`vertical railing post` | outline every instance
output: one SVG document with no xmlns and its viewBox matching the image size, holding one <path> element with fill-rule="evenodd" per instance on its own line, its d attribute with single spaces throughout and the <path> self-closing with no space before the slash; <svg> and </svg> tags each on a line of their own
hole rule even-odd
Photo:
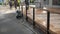
<svg viewBox="0 0 60 34">
<path fill-rule="evenodd" d="M 23 15 L 23 4 L 22 6 L 22 17 Z"/>
<path fill-rule="evenodd" d="M 26 8 L 26 21 L 28 19 L 27 15 L 27 11 L 29 6 L 29 4 L 28 0 L 25 0 Z"/>
<path fill-rule="evenodd" d="M 50 13 L 47 9 L 47 34 L 50 34 L 49 29 L 50 31 Z"/>
<path fill-rule="evenodd" d="M 33 26 L 35 26 L 35 8 L 33 8 Z"/>
<path fill-rule="evenodd" d="M 27 16 L 27 4 L 26 7 L 26 21 L 28 19 Z"/>
</svg>

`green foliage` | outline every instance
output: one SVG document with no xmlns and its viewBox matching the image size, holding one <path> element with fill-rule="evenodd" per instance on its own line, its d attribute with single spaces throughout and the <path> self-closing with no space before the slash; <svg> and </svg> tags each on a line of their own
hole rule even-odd
<svg viewBox="0 0 60 34">
<path fill-rule="evenodd" d="M 1 6 L 3 4 L 1 3 L 0 3 Z"/>
<path fill-rule="evenodd" d="M 34 3 L 34 0 L 30 0 L 30 3 Z"/>
</svg>

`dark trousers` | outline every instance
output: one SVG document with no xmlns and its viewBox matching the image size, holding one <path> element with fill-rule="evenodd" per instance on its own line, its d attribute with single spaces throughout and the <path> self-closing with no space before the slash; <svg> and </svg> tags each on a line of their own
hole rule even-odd
<svg viewBox="0 0 60 34">
<path fill-rule="evenodd" d="M 10 8 L 11 10 L 12 6 L 10 3 Z"/>
</svg>

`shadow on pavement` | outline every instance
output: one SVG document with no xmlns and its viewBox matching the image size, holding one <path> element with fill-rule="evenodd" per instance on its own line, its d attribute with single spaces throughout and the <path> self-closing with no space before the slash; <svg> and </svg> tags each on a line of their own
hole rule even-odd
<svg viewBox="0 0 60 34">
<path fill-rule="evenodd" d="M 40 33 L 38 34 L 42 34 L 42 32 L 41 31 L 38 32 L 37 30 L 32 28 L 34 27 L 33 26 L 27 22 L 26 23 L 25 19 L 21 18 L 20 20 L 16 19 L 16 13 L 9 13 L 7 14 L 1 15 L 0 18 L 0 34 L 33 34 L 37 34 Z M 39 33 L 37 33 L 35 32 L 37 31 L 37 32 Z"/>
</svg>

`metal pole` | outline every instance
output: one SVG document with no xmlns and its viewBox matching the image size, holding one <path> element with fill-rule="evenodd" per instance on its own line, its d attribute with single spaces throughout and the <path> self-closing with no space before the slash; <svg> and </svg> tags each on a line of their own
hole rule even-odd
<svg viewBox="0 0 60 34">
<path fill-rule="evenodd" d="M 22 6 L 22 17 L 23 15 L 23 4 Z"/>
<path fill-rule="evenodd" d="M 50 13 L 47 9 L 47 34 L 50 34 L 49 29 L 50 31 L 49 27 L 50 29 Z"/>
<path fill-rule="evenodd" d="M 33 8 L 33 26 L 35 26 L 35 8 Z"/>
<path fill-rule="evenodd" d="M 28 19 L 27 15 L 27 11 L 29 6 L 29 4 L 28 0 L 25 0 L 26 6 L 26 21 Z"/>
<path fill-rule="evenodd" d="M 26 21 L 28 19 L 27 16 L 27 4 L 26 7 Z"/>
</svg>

